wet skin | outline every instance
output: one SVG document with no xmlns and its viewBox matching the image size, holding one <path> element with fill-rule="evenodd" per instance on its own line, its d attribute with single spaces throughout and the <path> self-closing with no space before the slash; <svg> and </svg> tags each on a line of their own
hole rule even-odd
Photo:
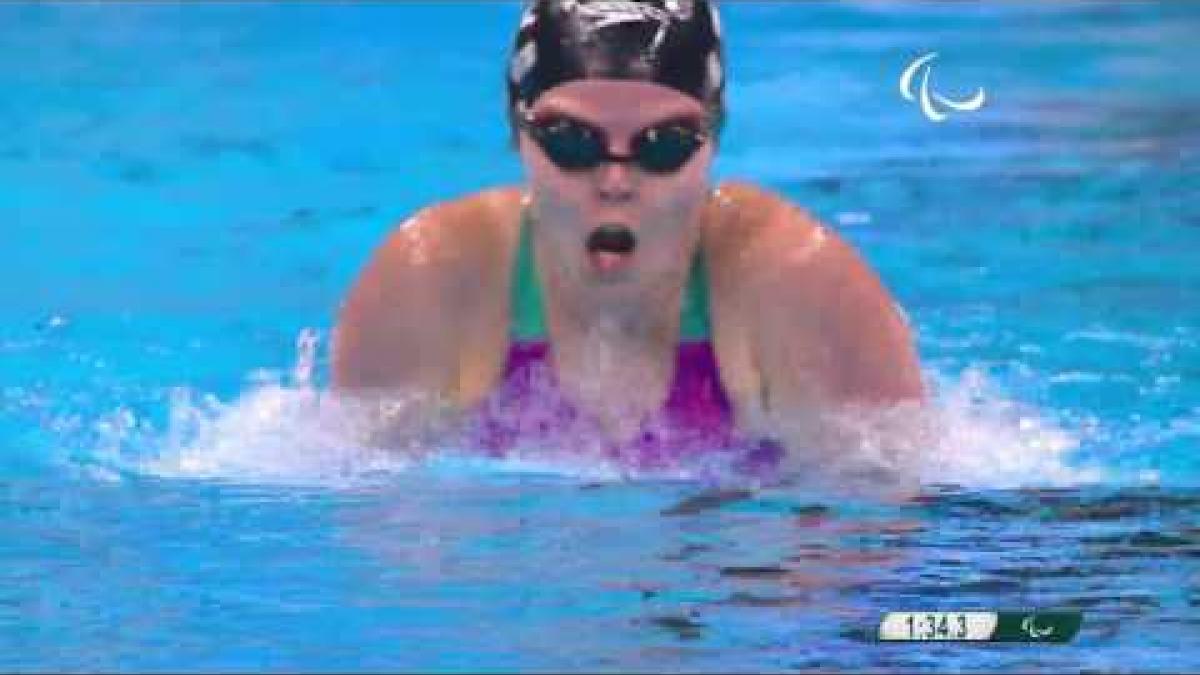
<svg viewBox="0 0 1200 675">
<path fill-rule="evenodd" d="M 775 194 L 744 183 L 709 183 L 715 144 L 710 139 L 677 172 L 650 174 L 631 162 L 611 162 L 587 171 L 561 170 L 523 130 L 517 145 L 526 173 L 526 186 L 487 190 L 422 210 L 396 228 L 370 260 L 341 307 L 334 343 L 333 372 L 335 388 L 355 395 L 378 396 L 400 391 L 424 394 L 453 409 L 468 409 L 500 381 L 508 346 L 509 286 L 523 208 L 532 210 L 535 263 L 543 285 L 546 320 L 558 381 L 580 407 L 599 418 L 617 439 L 633 433 L 641 416 L 659 407 L 667 394 L 678 335 L 678 309 L 693 254 L 701 250 L 709 266 L 712 339 L 723 384 L 743 429 L 784 437 L 790 447 L 809 447 L 830 428 L 822 422 L 824 411 L 920 403 L 925 396 L 908 326 L 881 281 L 854 250 L 825 225 Z M 627 157 L 635 134 L 668 119 L 706 120 L 701 103 L 672 89 L 646 82 L 593 79 L 562 84 L 537 98 L 530 116 L 569 116 L 604 132 L 612 156 Z M 627 227 L 637 241 L 632 253 L 604 258 L 587 249 L 588 236 L 600 225 Z"/>
</svg>

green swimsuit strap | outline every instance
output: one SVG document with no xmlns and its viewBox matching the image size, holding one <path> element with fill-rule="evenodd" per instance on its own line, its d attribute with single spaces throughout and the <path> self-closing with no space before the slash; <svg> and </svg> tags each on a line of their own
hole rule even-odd
<svg viewBox="0 0 1200 675">
<path fill-rule="evenodd" d="M 528 209 L 523 209 L 521 217 L 520 230 L 515 272 L 511 284 L 511 325 L 512 337 L 519 341 L 544 340 L 547 335 L 540 282 L 534 260 L 531 220 Z M 682 303 L 680 321 L 680 340 L 697 341 L 708 339 L 710 331 L 707 272 L 702 253 L 698 250 L 694 257 Z"/>
</svg>

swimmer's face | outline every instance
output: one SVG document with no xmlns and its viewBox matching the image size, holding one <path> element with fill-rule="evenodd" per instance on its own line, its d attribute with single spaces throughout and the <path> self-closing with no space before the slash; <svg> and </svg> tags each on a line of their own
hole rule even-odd
<svg viewBox="0 0 1200 675">
<path fill-rule="evenodd" d="M 535 214 L 547 224 L 538 234 L 552 254 L 549 264 L 558 266 L 557 271 L 577 282 L 647 288 L 688 263 L 699 234 L 698 216 L 709 194 L 709 177 L 713 151 L 705 107 L 698 101 L 672 89 L 651 83 L 625 80 L 593 79 L 569 82 L 542 93 L 528 113 L 534 124 L 558 120 L 592 129 L 606 143 L 608 156 L 631 159 L 637 144 L 646 140 L 645 130 L 675 124 L 672 133 L 683 134 L 676 141 L 688 140 L 686 129 L 701 131 L 696 150 L 676 169 L 665 172 L 645 169 L 634 158 L 627 161 L 603 161 L 589 169 L 567 169 L 555 163 L 525 128 L 519 135 L 519 150 L 525 165 Z M 631 253 L 607 254 L 604 245 L 597 251 L 596 229 L 607 225 L 630 230 L 635 244 Z M 617 236 L 615 247 L 621 249 L 622 237 Z"/>
</svg>

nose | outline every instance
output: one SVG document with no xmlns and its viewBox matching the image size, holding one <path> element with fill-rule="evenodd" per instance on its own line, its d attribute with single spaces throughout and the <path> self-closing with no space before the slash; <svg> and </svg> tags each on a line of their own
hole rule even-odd
<svg viewBox="0 0 1200 675">
<path fill-rule="evenodd" d="M 612 202 L 625 202 L 631 200 L 634 194 L 634 172 L 626 159 L 619 161 L 607 161 L 597 168 L 597 191 L 600 198 L 605 201 Z"/>
</svg>

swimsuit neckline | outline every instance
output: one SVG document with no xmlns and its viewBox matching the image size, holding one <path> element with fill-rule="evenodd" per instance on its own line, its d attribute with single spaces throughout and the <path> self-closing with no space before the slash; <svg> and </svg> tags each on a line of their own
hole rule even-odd
<svg viewBox="0 0 1200 675">
<path fill-rule="evenodd" d="M 783 455 L 782 446 L 772 440 L 744 438 L 736 432 L 731 403 L 721 381 L 716 357 L 709 338 L 708 279 L 701 252 L 696 252 L 681 306 L 680 338 L 674 356 L 674 369 L 667 396 L 660 410 L 646 414 L 638 435 L 627 442 L 608 444 L 606 453 L 628 465 L 640 467 L 671 466 L 688 456 L 730 451 L 737 471 L 769 471 Z M 548 441 L 551 448 L 575 447 L 597 430 L 564 396 L 555 383 L 545 329 L 541 291 L 534 261 L 529 212 L 523 209 L 519 244 L 511 291 L 511 339 L 501 384 L 483 403 L 474 426 L 475 442 L 498 456 L 523 445 L 537 446 Z"/>
<path fill-rule="evenodd" d="M 532 234 L 533 220 L 529 207 L 521 207 L 519 239 L 514 271 L 510 285 L 510 335 L 515 342 L 543 341 L 547 339 L 544 300 L 539 273 L 536 265 Z M 711 332 L 709 309 L 709 286 L 707 268 L 702 250 L 697 249 L 693 257 L 680 308 L 679 342 L 707 341 Z"/>
</svg>

